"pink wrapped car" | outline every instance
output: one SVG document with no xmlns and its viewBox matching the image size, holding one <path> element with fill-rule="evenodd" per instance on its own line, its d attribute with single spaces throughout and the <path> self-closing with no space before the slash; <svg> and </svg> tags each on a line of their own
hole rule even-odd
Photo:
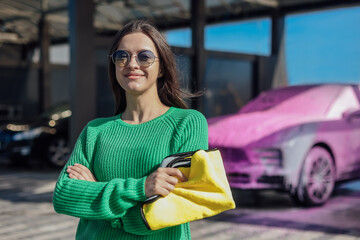
<svg viewBox="0 0 360 240">
<path fill-rule="evenodd" d="M 247 189 L 284 189 L 288 191 L 296 202 L 302 205 L 311 206 L 324 204 L 330 196 L 336 182 L 360 177 L 360 97 L 359 86 L 351 85 L 306 85 L 286 87 L 265 92 L 246 105 L 236 114 L 217 117 L 208 119 L 209 127 L 209 146 L 218 148 L 221 152 L 230 185 L 234 188 Z"/>
</svg>

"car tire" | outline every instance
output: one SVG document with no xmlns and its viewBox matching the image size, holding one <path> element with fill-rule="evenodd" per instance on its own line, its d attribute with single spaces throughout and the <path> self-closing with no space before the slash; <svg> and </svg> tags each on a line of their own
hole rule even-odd
<svg viewBox="0 0 360 240">
<path fill-rule="evenodd" d="M 70 149 L 68 145 L 68 140 L 65 138 L 56 138 L 52 140 L 48 146 L 47 155 L 48 162 L 51 166 L 58 167 L 63 167 L 66 163 L 69 157 L 70 151 Z"/>
<path fill-rule="evenodd" d="M 311 149 L 307 155 L 304 162 L 301 173 L 298 187 L 296 192 L 292 196 L 294 202 L 298 205 L 309 207 L 314 206 L 318 206 L 322 205 L 327 202 L 331 195 L 333 191 L 335 182 L 335 169 L 332 157 L 328 151 L 322 147 L 316 146 Z"/>
</svg>

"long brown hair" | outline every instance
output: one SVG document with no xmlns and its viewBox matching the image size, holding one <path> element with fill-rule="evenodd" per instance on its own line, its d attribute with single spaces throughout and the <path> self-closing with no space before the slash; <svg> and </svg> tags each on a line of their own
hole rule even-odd
<svg viewBox="0 0 360 240">
<path fill-rule="evenodd" d="M 116 35 L 109 53 L 110 56 L 115 51 L 116 51 L 119 44 L 123 37 L 128 34 L 140 32 L 152 39 L 158 51 L 160 63 L 160 68 L 162 72 L 162 76 L 157 81 L 158 94 L 161 102 L 167 106 L 172 106 L 185 109 L 188 108 L 184 100 L 187 97 L 192 97 L 192 95 L 181 90 L 178 80 L 176 64 L 174 55 L 162 34 L 151 24 L 144 20 L 133 20 L 124 26 Z M 114 96 L 115 106 L 115 115 L 125 111 L 126 105 L 125 90 L 121 87 L 117 81 L 115 73 L 115 66 L 110 57 L 108 63 L 108 70 L 109 78 Z"/>
</svg>

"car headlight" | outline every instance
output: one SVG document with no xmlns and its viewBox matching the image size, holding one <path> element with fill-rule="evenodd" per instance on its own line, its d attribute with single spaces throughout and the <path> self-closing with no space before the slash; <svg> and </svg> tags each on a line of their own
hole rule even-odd
<svg viewBox="0 0 360 240">
<path fill-rule="evenodd" d="M 282 167 L 282 153 L 280 149 L 274 148 L 257 148 L 259 149 L 255 149 L 255 156 L 261 161 L 263 165 L 273 167 Z"/>
<path fill-rule="evenodd" d="M 36 127 L 38 128 L 31 129 L 31 130 L 18 133 L 13 136 L 13 140 L 15 141 L 30 140 L 40 136 L 43 133 L 55 134 L 56 130 L 51 128 L 43 127 Z"/>
</svg>

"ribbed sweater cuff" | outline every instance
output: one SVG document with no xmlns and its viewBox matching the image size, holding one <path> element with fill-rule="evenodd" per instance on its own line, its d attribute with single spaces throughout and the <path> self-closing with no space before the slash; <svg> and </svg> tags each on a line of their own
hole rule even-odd
<svg viewBox="0 0 360 240">
<path fill-rule="evenodd" d="M 134 185 L 133 187 L 136 193 L 138 193 L 138 196 L 135 198 L 139 201 L 145 201 L 147 197 L 146 198 L 145 189 L 145 182 L 147 177 L 144 177 L 139 179 L 138 178 L 135 182 L 134 180 Z"/>
<path fill-rule="evenodd" d="M 121 218 L 123 224 L 124 230 L 130 233 L 136 234 L 139 235 L 146 235 L 152 232 L 150 231 L 152 230 L 148 230 L 142 219 L 140 211 L 140 205 L 138 205 L 128 210 L 126 215 Z"/>
</svg>

